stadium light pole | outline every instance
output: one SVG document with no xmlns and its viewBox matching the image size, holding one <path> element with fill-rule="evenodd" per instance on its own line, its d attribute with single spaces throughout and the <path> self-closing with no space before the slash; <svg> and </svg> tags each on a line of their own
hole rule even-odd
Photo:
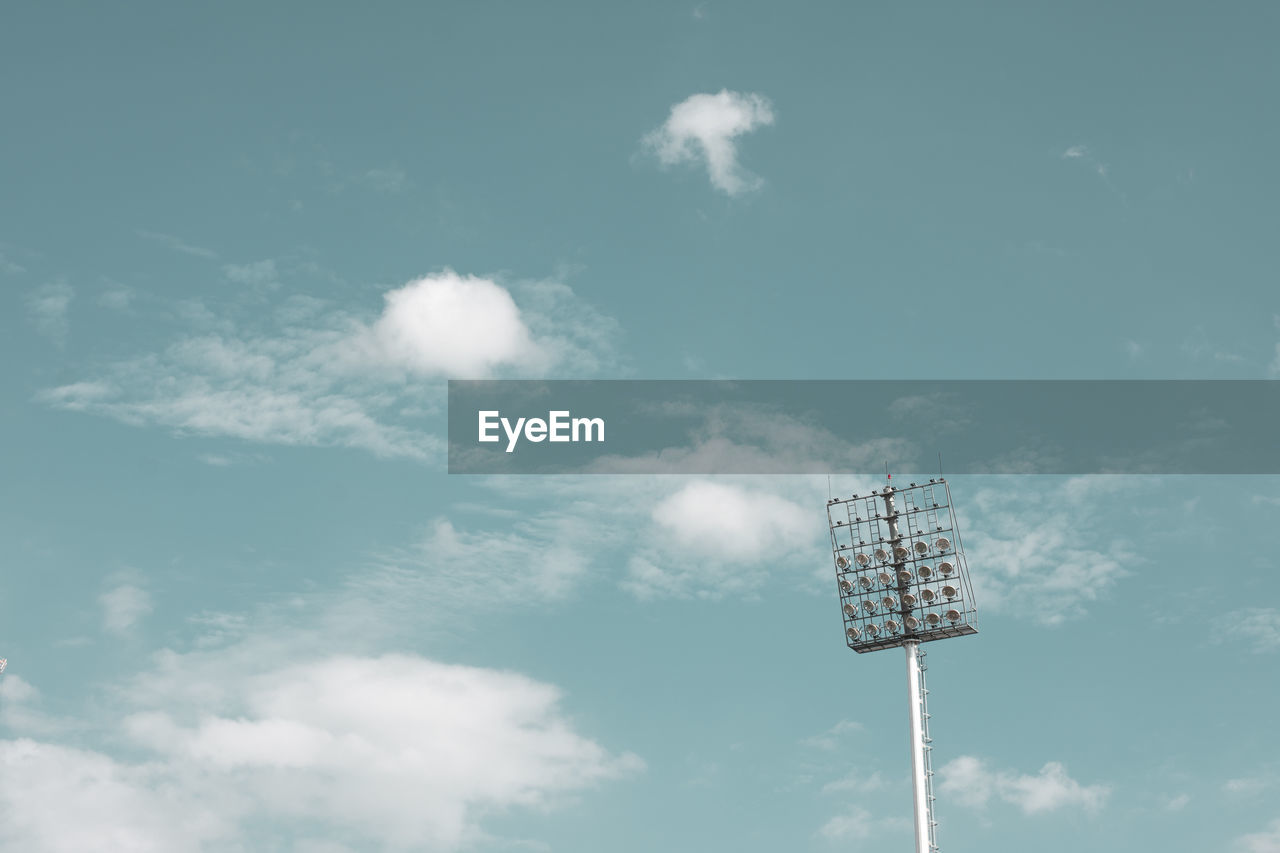
<svg viewBox="0 0 1280 853">
<path fill-rule="evenodd" d="M 921 643 L 977 633 L 977 614 L 947 481 L 940 479 L 897 489 L 890 483 L 868 496 L 828 500 L 827 509 L 847 646 L 860 653 L 901 646 L 906 653 L 908 688 L 908 717 L 913 790 L 913 823 L 917 853 L 937 853 L 937 846 L 928 721 L 925 655 Z"/>
</svg>

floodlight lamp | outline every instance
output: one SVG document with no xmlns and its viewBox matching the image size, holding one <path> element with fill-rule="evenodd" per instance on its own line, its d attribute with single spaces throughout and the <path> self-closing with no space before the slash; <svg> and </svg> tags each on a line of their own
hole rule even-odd
<svg viewBox="0 0 1280 853">
<path fill-rule="evenodd" d="M 927 603 L 931 603 L 936 600 L 937 595 L 934 590 L 926 588 L 926 589 L 921 590 L 921 599 Z"/>
<path fill-rule="evenodd" d="M 890 586 L 894 585 L 894 577 L 891 573 L 882 571 L 877 576 L 879 581 L 886 586 Z"/>
<path fill-rule="evenodd" d="M 930 547 L 927 542 L 922 541 L 918 541 L 914 544 L 914 548 L 917 554 L 923 556 L 929 553 Z"/>
<path fill-rule="evenodd" d="M 920 565 L 917 569 L 917 574 L 921 580 L 927 580 L 931 578 L 933 574 L 933 571 L 931 567 L 927 565 Z"/>
<path fill-rule="evenodd" d="M 859 578 L 859 583 L 864 590 L 869 590 L 872 588 L 873 584 L 872 580 L 868 577 L 864 576 Z"/>
<path fill-rule="evenodd" d="M 902 602 L 904 606 L 909 608 L 914 607 L 917 602 L 916 596 L 910 593 L 905 593 L 902 597 Z"/>
<path fill-rule="evenodd" d="M 897 608 L 897 601 L 895 597 L 891 596 L 886 596 L 881 600 L 881 604 L 885 607 L 886 610 L 891 611 Z"/>
<path fill-rule="evenodd" d="M 951 542 L 947 537 L 943 536 L 938 538 L 935 542 L 935 548 L 940 552 L 944 552 L 950 550 L 951 546 Z"/>
<path fill-rule="evenodd" d="M 853 583 L 847 579 L 840 579 L 839 586 L 842 594 L 847 595 L 852 594 L 855 588 Z"/>
<path fill-rule="evenodd" d="M 851 565 L 849 558 L 844 555 L 839 555 L 836 560 L 836 565 L 839 570 L 843 571 L 848 569 Z"/>
<path fill-rule="evenodd" d="M 896 546 L 893 551 L 895 560 L 904 560 L 909 557 L 910 553 L 907 549 L 901 546 Z"/>
<path fill-rule="evenodd" d="M 843 611 L 848 618 L 856 618 L 858 611 L 856 605 L 852 603 L 844 604 Z"/>
<path fill-rule="evenodd" d="M 945 616 L 950 622 L 954 623 L 960 621 L 961 615 L 959 611 L 953 608 L 946 611 Z"/>
<path fill-rule="evenodd" d="M 861 637 L 861 632 L 855 627 L 850 627 L 846 632 L 847 638 L 851 641 L 856 641 Z"/>
<path fill-rule="evenodd" d="M 865 553 L 857 553 L 854 558 L 855 562 L 861 567 L 866 567 L 871 563 L 870 559 Z"/>
<path fill-rule="evenodd" d="M 940 572 L 945 576 L 951 575 L 954 571 L 955 567 L 951 562 L 943 561 L 938 566 Z"/>
<path fill-rule="evenodd" d="M 877 548 L 874 553 L 875 558 L 882 563 L 888 563 L 890 558 L 888 552 L 881 548 Z"/>
<path fill-rule="evenodd" d="M 953 599 L 958 596 L 959 592 L 955 586 L 949 584 L 942 587 L 942 592 L 945 597 L 949 599 Z"/>
<path fill-rule="evenodd" d="M 898 580 L 903 583 L 908 583 L 912 580 L 912 575 L 910 571 L 903 569 L 897 573 Z"/>
<path fill-rule="evenodd" d="M 877 608 L 877 604 L 873 601 L 868 599 L 863 602 L 863 608 L 865 612 L 870 613 L 874 613 Z"/>
<path fill-rule="evenodd" d="M 935 627 L 940 623 L 941 619 L 937 613 L 930 613 L 925 616 L 926 623 L 931 627 Z"/>
<path fill-rule="evenodd" d="M 885 626 L 890 632 L 895 634 L 899 632 L 900 626 L 898 622 L 894 620 L 888 620 L 885 624 Z"/>
<path fill-rule="evenodd" d="M 920 622 L 915 616 L 907 616 L 904 620 L 905 627 L 909 630 L 915 630 L 920 626 Z"/>
<path fill-rule="evenodd" d="M 870 636 L 874 637 L 879 635 L 880 631 L 879 625 L 871 624 L 867 626 L 867 631 Z"/>
</svg>

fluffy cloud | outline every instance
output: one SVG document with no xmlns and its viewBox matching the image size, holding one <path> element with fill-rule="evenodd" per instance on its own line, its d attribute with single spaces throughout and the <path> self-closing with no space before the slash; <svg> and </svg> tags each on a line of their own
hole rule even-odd
<svg viewBox="0 0 1280 853">
<path fill-rule="evenodd" d="M 992 771 L 982 759 L 971 756 L 962 756 L 943 766 L 939 772 L 940 790 L 960 804 L 983 809 L 994 798 L 1015 806 L 1028 815 L 1043 813 L 1066 807 L 1079 807 L 1093 813 L 1100 809 L 1109 795 L 1110 787 L 1101 784 L 1085 786 L 1068 776 L 1064 766 L 1058 762 L 1047 762 L 1037 775 L 1029 775 L 1008 771 Z"/>
<path fill-rule="evenodd" d="M 45 853 L 73 853 L 94 849 L 138 853 L 200 853 L 207 841 L 226 835 L 230 828 L 209 801 L 202 800 L 165 770 L 145 765 L 128 766 L 96 752 L 25 739 L 0 741 L 0 804 L 6 817 L 0 824 L 0 848 Z"/>
<path fill-rule="evenodd" d="M 774 494 L 708 481 L 695 481 L 663 500 L 653 509 L 652 516 L 660 528 L 671 534 L 677 544 L 700 555 L 725 559 L 755 561 L 776 556 L 812 538 L 814 525 L 812 512 L 796 503 Z"/>
<path fill-rule="evenodd" d="M 762 584 L 775 564 L 808 549 L 816 557 L 815 545 L 822 528 L 812 511 L 780 494 L 742 485 L 699 480 L 688 483 L 657 502 L 651 512 L 653 534 L 637 545 L 637 552 L 629 562 L 626 588 L 641 598 L 698 596 L 713 599 L 728 594 L 751 593 Z"/>
<path fill-rule="evenodd" d="M 510 293 L 492 281 L 447 271 L 439 275 L 421 278 L 385 295 L 385 311 L 369 331 L 382 359 L 421 373 L 464 378 L 484 378 L 501 366 L 527 367 L 535 374 L 544 370 L 548 357 L 532 335 Z"/>
<path fill-rule="evenodd" d="M 29 740 L 0 741 L 0 806 L 8 816 L 0 829 L 5 849 L 52 851 L 99 849 L 134 851 L 242 849 L 233 845 L 256 840 L 272 821 L 325 828 L 335 843 L 356 840 L 390 850 L 452 849 L 475 837 L 485 815 L 513 808 L 548 808 L 577 791 L 639 771 L 643 763 L 631 754 L 615 755 L 573 730 L 561 711 L 557 688 L 513 673 L 444 664 L 409 655 L 329 657 L 272 667 L 253 647 L 225 652 L 160 655 L 155 670 L 140 678 L 128 695 L 134 709 L 120 723 L 120 732 L 142 751 L 138 761 L 123 761 L 98 752 Z"/>
<path fill-rule="evenodd" d="M 701 161 L 706 165 L 712 185 L 731 196 L 759 188 L 761 179 L 741 169 L 734 139 L 761 126 L 774 124 L 774 116 L 770 102 L 759 94 L 743 94 L 723 90 L 715 94 L 696 94 L 673 106 L 665 123 L 644 137 L 643 144 L 655 153 L 664 166 Z"/>
<path fill-rule="evenodd" d="M 284 316 L 307 326 L 287 324 L 263 333 L 239 329 L 231 321 L 218 320 L 213 331 L 183 337 L 160 352 L 117 363 L 102 376 L 42 391 L 40 399 L 55 407 L 104 415 L 131 424 L 164 426 L 179 432 L 289 445 L 355 447 L 385 457 L 432 458 L 442 450 L 441 439 L 422 430 L 423 417 L 441 412 L 444 377 L 480 378 L 497 374 L 536 376 L 553 369 L 565 373 L 594 371 L 609 361 L 616 323 L 577 301 L 569 287 L 549 281 L 515 286 L 527 308 L 520 306 L 511 291 L 494 282 L 445 270 L 386 293 L 381 316 L 368 321 L 309 302 L 303 315 L 296 300 L 286 300 Z M 276 271 L 252 265 L 234 272 L 244 281 L 255 281 Z"/>
</svg>

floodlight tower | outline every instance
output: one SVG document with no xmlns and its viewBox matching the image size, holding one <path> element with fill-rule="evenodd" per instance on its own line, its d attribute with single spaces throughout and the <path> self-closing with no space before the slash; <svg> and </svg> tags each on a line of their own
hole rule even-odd
<svg viewBox="0 0 1280 853">
<path fill-rule="evenodd" d="M 947 482 L 940 478 L 898 489 L 890 483 L 870 495 L 828 500 L 827 510 L 847 643 L 856 652 L 863 653 L 900 646 L 905 649 L 908 681 L 909 723 L 913 789 L 913 821 L 917 853 L 938 853 L 934 818 L 925 665 L 921 643 L 977 633 L 977 612 Z"/>
</svg>

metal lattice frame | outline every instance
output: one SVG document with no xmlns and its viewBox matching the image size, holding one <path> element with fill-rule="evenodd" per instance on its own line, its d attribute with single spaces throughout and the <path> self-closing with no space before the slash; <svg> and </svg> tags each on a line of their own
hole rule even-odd
<svg viewBox="0 0 1280 853">
<path fill-rule="evenodd" d="M 924 484 L 873 491 L 871 495 L 829 500 L 827 508 L 847 645 L 860 653 L 901 646 L 910 640 L 920 643 L 977 633 L 977 611 L 947 482 L 940 478 Z"/>
</svg>

